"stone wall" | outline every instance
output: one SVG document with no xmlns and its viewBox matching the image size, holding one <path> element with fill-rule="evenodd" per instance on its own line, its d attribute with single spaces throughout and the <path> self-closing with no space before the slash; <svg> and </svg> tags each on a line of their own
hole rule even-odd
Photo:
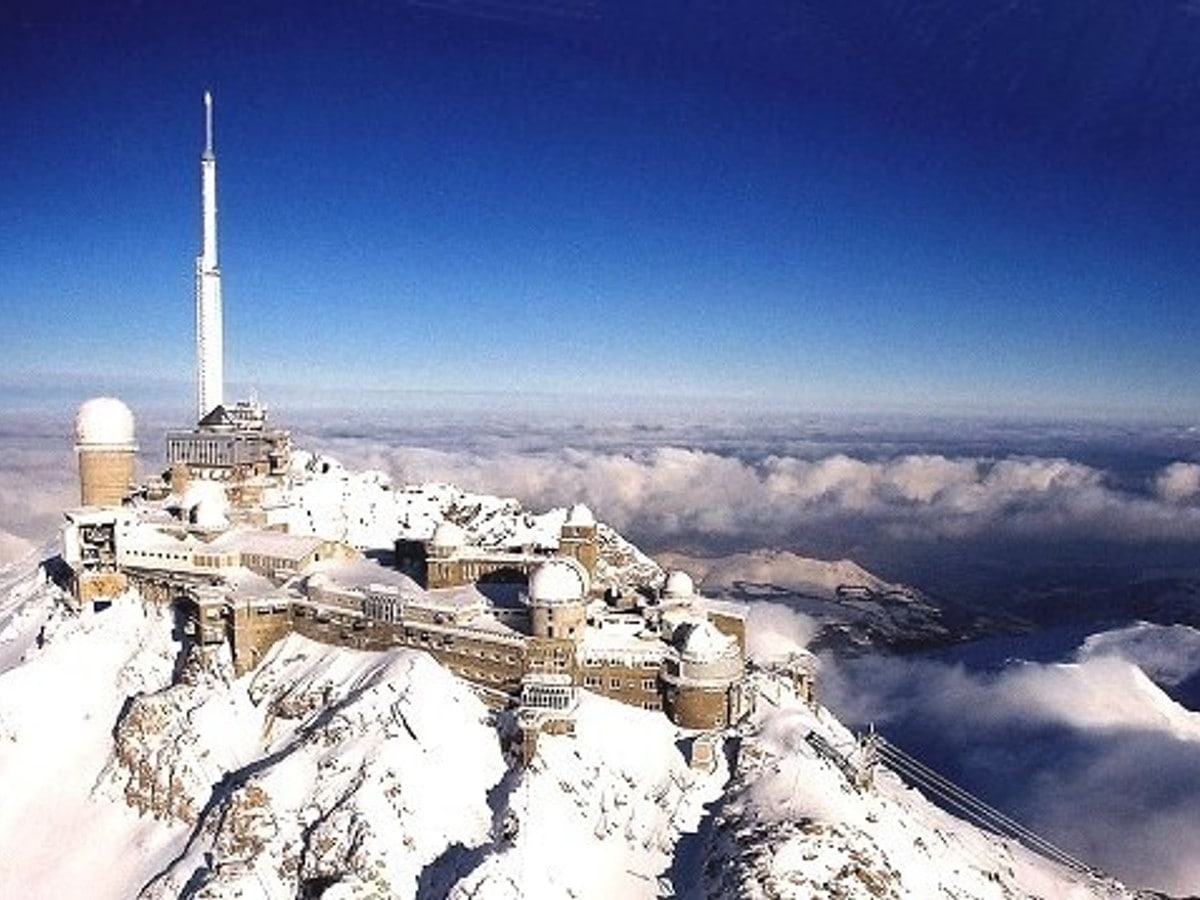
<svg viewBox="0 0 1200 900">
<path fill-rule="evenodd" d="M 293 619 L 290 603 L 260 604 L 237 603 L 233 605 L 231 637 L 234 666 L 238 675 L 244 674 L 255 667 L 274 643 L 293 630 Z"/>
<path fill-rule="evenodd" d="M 116 597 L 125 591 L 128 585 L 127 576 L 121 572 L 106 572 L 90 573 L 84 572 L 76 575 L 74 582 L 74 594 L 77 602 L 82 603 L 93 602 L 98 599 L 106 599 Z"/>
<path fill-rule="evenodd" d="M 698 729 L 722 728 L 730 723 L 730 689 L 721 687 L 701 687 L 667 683 L 663 688 L 663 710 L 671 720 L 682 727 Z"/>
<path fill-rule="evenodd" d="M 79 450 L 80 495 L 82 506 L 120 506 L 134 484 L 134 451 L 126 449 L 88 449 Z"/>
<path fill-rule="evenodd" d="M 596 693 L 636 707 L 647 709 L 662 709 L 658 666 L 620 666 L 606 663 L 597 665 L 580 665 L 579 680 L 583 687 Z"/>
</svg>

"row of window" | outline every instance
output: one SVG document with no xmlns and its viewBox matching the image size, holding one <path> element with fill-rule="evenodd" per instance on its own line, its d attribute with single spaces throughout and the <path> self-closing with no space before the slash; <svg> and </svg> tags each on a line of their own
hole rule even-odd
<svg viewBox="0 0 1200 900">
<path fill-rule="evenodd" d="M 634 663 L 627 657 L 608 657 L 589 655 L 582 660 L 582 665 L 587 668 L 608 667 L 632 668 L 637 667 L 658 669 L 661 663 L 660 658 L 647 656 Z"/>
<path fill-rule="evenodd" d="M 181 562 L 189 562 L 189 554 L 185 553 L 155 552 L 132 549 L 126 550 L 126 555 L 133 557 L 135 556 L 144 559 L 152 559 L 167 560 Z"/>
<path fill-rule="evenodd" d="M 522 700 L 523 705 L 546 709 L 564 710 L 570 707 L 574 698 L 571 688 L 565 687 L 529 686 L 523 691 Z"/>
<path fill-rule="evenodd" d="M 169 456 L 172 461 L 185 461 L 190 464 L 219 466 L 232 464 L 233 458 L 232 445 L 228 440 L 202 439 L 190 439 L 170 442 Z"/>
<path fill-rule="evenodd" d="M 390 623 L 397 623 L 403 621 L 403 608 L 400 602 L 388 598 L 368 597 L 362 603 L 363 614 L 370 618 Z"/>
<path fill-rule="evenodd" d="M 292 560 L 257 554 L 242 554 L 242 566 L 255 571 L 275 572 L 283 570 L 290 571 L 292 566 Z M 319 555 L 314 555 L 314 560 L 319 560 Z"/>
<path fill-rule="evenodd" d="M 609 678 L 608 683 L 609 690 L 637 690 L 638 681 L 634 679 L 623 680 L 619 678 Z M 595 675 L 587 675 L 584 679 L 584 686 L 591 688 L 604 688 L 605 679 Z M 641 679 L 641 691 L 655 691 L 657 687 L 656 679 Z"/>
<path fill-rule="evenodd" d="M 494 662 L 500 662 L 502 658 L 498 652 L 468 645 L 458 649 L 457 652 L 465 656 L 475 656 L 482 660 L 490 660 Z M 504 662 L 511 665 L 517 662 L 515 655 L 511 654 L 506 654 L 502 657 Z M 448 643 L 447 646 L 452 645 Z"/>
</svg>

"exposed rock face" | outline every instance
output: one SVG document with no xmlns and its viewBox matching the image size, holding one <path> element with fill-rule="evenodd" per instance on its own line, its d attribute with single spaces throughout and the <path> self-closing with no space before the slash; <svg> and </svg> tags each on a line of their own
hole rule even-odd
<svg viewBox="0 0 1200 900">
<path fill-rule="evenodd" d="M 294 635 L 281 642 L 254 674 L 227 685 L 208 683 L 203 701 L 194 706 L 191 685 L 178 685 L 162 695 L 175 700 L 177 730 L 207 721 L 203 728 L 166 742 L 181 749 L 177 758 L 160 752 L 157 765 L 170 771 L 190 772 L 187 756 L 216 761 L 233 749 L 238 760 L 222 763 L 192 837 L 180 858 L 142 893 L 146 897 L 226 897 L 241 889 L 303 897 L 337 885 L 336 896 L 412 896 L 424 869 L 453 845 L 475 846 L 489 839 L 492 817 L 486 795 L 507 769 L 486 710 L 467 688 L 423 654 L 401 650 L 385 653 L 357 653 L 321 646 Z"/>
<path fill-rule="evenodd" d="M 658 564 L 609 526 L 600 523 L 597 530 L 598 557 L 594 581 L 599 587 L 630 591 L 642 587 L 659 585 L 665 577 L 665 572 Z"/>
<path fill-rule="evenodd" d="M 503 896 L 502 885 L 521 885 L 522 896 L 537 896 L 537 885 L 556 896 L 640 896 L 669 865 L 680 834 L 699 823 L 705 802 L 717 798 L 725 774 L 705 775 L 690 770 L 675 744 L 676 729 L 661 716 L 598 698 L 585 697 L 577 737 L 544 738 L 531 769 L 510 768 L 501 749 L 510 729 L 490 715 L 468 689 L 424 655 L 407 651 L 369 654 L 319 646 L 294 635 L 281 642 L 255 674 L 230 684 L 210 676 L 201 687 L 184 683 L 131 703 L 119 729 L 144 749 L 120 753 L 114 766 L 129 773 L 127 792 L 139 807 L 158 815 L 180 815 L 198 805 L 194 792 L 173 785 L 194 783 L 190 757 L 214 760 L 232 743 L 247 761 L 228 768 L 200 809 L 190 841 L 179 859 L 142 891 L 143 898 L 232 896 L 238 892 L 327 897 Z"/>
<path fill-rule="evenodd" d="M 196 724 L 204 721 L 203 708 L 212 702 L 212 693 L 228 691 L 233 675 L 228 649 L 210 650 L 193 647 L 183 662 L 175 682 L 157 691 L 136 694 L 128 698 L 113 732 L 113 756 L 103 772 L 98 790 L 106 783 L 119 786 L 126 803 L 142 814 L 191 826 L 195 822 L 221 773 Z"/>
</svg>

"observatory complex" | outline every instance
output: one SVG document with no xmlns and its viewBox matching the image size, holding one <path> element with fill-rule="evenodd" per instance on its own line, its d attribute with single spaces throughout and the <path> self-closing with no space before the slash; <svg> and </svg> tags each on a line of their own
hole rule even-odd
<svg viewBox="0 0 1200 900">
<path fill-rule="evenodd" d="M 78 605 L 100 608 L 125 591 L 136 590 L 144 602 L 174 605 L 186 620 L 187 641 L 229 655 L 239 675 L 254 668 L 275 642 L 292 631 L 323 642 L 372 651 L 401 646 L 424 650 L 471 684 L 489 703 L 515 706 L 528 744 L 541 731 L 570 731 L 579 690 L 588 690 L 643 708 L 661 710 L 678 725 L 698 729 L 726 728 L 746 713 L 744 607 L 700 597 L 685 572 L 618 586 L 599 577 L 610 535 L 582 503 L 549 519 L 558 524 L 537 541 L 490 539 L 470 534 L 444 509 L 423 524 L 392 518 L 379 520 L 392 534 L 384 548 L 327 530 L 319 517 L 300 515 L 304 486 L 316 477 L 292 450 L 289 433 L 270 426 L 265 408 L 253 402 L 225 403 L 223 392 L 222 302 L 217 250 L 216 168 L 212 96 L 204 94 L 205 145 L 201 158 L 202 244 L 195 266 L 197 424 L 166 433 L 166 470 L 150 479 L 137 480 L 135 417 L 121 401 L 107 396 L 88 400 L 79 409 L 75 433 L 80 482 L 80 506 L 66 511 L 60 537 L 67 584 Z"/>
</svg>

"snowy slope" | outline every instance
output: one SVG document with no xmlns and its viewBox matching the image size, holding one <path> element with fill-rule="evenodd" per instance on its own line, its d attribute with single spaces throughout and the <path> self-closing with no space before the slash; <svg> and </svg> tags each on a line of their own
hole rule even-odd
<svg viewBox="0 0 1200 900">
<path fill-rule="evenodd" d="M 742 585 L 768 586 L 825 600 L 836 600 L 838 589 L 844 587 L 862 588 L 877 593 L 903 590 L 901 586 L 889 584 L 850 560 L 829 561 L 806 558 L 786 551 L 758 551 L 751 553 L 740 553 L 718 558 L 688 556 L 681 554 L 660 554 L 659 559 L 664 566 L 686 569 L 706 591 L 727 591 Z"/>
<path fill-rule="evenodd" d="M 702 883 L 693 896 L 763 898 L 994 898 L 1039 897 L 1068 898 L 1133 896 L 1118 885 L 1059 869 L 1021 847 L 974 828 L 935 807 L 886 769 L 877 769 L 872 790 L 858 791 L 834 763 L 822 757 L 804 738 L 814 731 L 853 762 L 857 759 L 854 737 L 824 710 L 811 710 L 782 694 L 778 706 L 761 707 L 746 729 L 735 774 L 707 839 Z"/>
<path fill-rule="evenodd" d="M 0 676 L 0 783 L 5 787 L 0 812 L 0 892 L 9 898 L 122 897 L 135 895 L 138 886 L 164 864 L 187 829 L 143 816 L 106 792 L 94 789 L 113 752 L 112 730 L 127 697 L 170 684 L 176 652 L 169 617 L 131 597 L 118 602 L 102 616 L 77 616 L 67 611 L 57 590 L 32 569 L 17 578 L 8 570 L 9 588 L 3 607 L 17 606 L 0 632 L 0 655 L 22 652 Z M 41 634 L 41 648 L 29 634 Z"/>
<path fill-rule="evenodd" d="M 257 672 L 233 682 L 212 681 L 196 706 L 196 694 L 186 687 L 166 703 L 177 712 L 162 719 L 171 739 L 153 752 L 158 770 L 191 772 L 195 759 L 217 762 L 218 780 L 205 787 L 206 804 L 184 853 L 142 893 L 146 897 L 289 896 L 415 896 L 421 883 L 460 852 L 487 840 L 492 823 L 487 794 L 507 769 L 484 708 L 469 690 L 424 654 L 401 650 L 385 653 L 358 653 L 329 648 L 294 635 L 279 644 Z M 220 756 L 231 751 L 241 759 L 221 776 Z M 186 747 L 175 756 L 163 749 Z"/>
</svg>

